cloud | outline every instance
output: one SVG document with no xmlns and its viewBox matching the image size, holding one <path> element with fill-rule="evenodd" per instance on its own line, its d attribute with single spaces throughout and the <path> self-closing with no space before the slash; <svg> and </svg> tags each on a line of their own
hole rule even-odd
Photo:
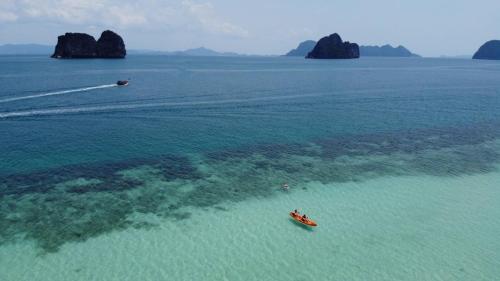
<svg viewBox="0 0 500 281">
<path fill-rule="evenodd" d="M 147 15 L 141 13 L 137 13 L 137 7 L 134 5 L 126 5 L 122 6 L 113 6 L 108 9 L 106 14 L 109 19 L 111 25 L 115 24 L 123 26 L 137 26 L 144 25 L 148 24 Z"/>
<path fill-rule="evenodd" d="M 148 29 L 159 29 L 157 28 L 188 30 L 197 29 L 202 32 L 241 37 L 248 37 L 248 31 L 237 25 L 224 20 L 218 15 L 214 6 L 208 2 L 160 0 L 136 1 L 128 0 L 8 0 L 2 0 L 0 8 L 0 21 L 9 22 L 36 21 L 65 24 L 122 28 L 133 27 Z"/>
<path fill-rule="evenodd" d="M 317 34 L 310 29 L 305 27 L 301 27 L 303 28 L 290 29 L 288 32 L 288 35 L 293 38 L 310 38 Z"/>
<path fill-rule="evenodd" d="M 41 19 L 56 22 L 75 24 L 81 24 L 86 22 L 93 17 L 91 16 L 99 13 L 99 9 L 103 7 L 101 1 L 92 0 L 90 1 L 67 0 L 55 1 L 50 1 L 22 0 L 19 4 L 23 6 L 19 9 L 21 13 L 20 17 L 34 19 Z"/>
<path fill-rule="evenodd" d="M 15 13 L 20 20 L 36 20 L 66 24 L 79 24 L 83 25 L 92 24 L 98 24 L 119 26 L 138 25 L 147 23 L 145 16 L 137 8 L 135 1 L 121 1 L 124 2 L 105 0 L 20 0 L 15 5 L 11 5 L 11 13 Z"/>
<path fill-rule="evenodd" d="M 14 13 L 7 11 L 0 11 L 0 22 L 13 22 L 17 20 L 18 18 L 18 16 Z"/>
<path fill-rule="evenodd" d="M 210 32 L 215 33 L 219 33 L 241 37 L 246 37 L 250 34 L 248 31 L 236 25 L 222 20 L 217 17 L 214 7 L 211 3 L 196 3 L 189 1 L 183 1 L 183 6 L 187 8 L 188 12 L 199 22 L 204 29 Z"/>
<path fill-rule="evenodd" d="M 0 22 L 13 22 L 17 21 L 19 17 L 18 16 L 14 11 L 15 3 L 13 0 L 0 0 Z"/>
</svg>

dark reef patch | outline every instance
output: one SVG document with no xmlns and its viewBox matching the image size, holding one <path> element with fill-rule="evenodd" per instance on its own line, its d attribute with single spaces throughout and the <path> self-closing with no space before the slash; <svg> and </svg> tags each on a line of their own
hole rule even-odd
<svg viewBox="0 0 500 281">
<path fill-rule="evenodd" d="M 163 217 L 171 217 L 178 220 L 189 218 L 188 212 L 178 213 L 172 208 L 165 210 L 170 201 L 166 193 L 176 196 L 175 191 L 161 185 L 151 187 L 147 185 L 147 177 L 159 178 L 164 181 L 175 180 L 195 180 L 201 177 L 187 157 L 163 156 L 157 159 L 132 159 L 127 162 L 74 165 L 52 170 L 41 171 L 29 174 L 20 174 L 3 177 L 0 186 L 0 244 L 19 238 L 19 232 L 29 239 L 33 239 L 46 252 L 56 252 L 63 243 L 70 241 L 83 241 L 107 232 L 123 229 L 130 226 L 136 227 L 151 227 L 151 224 L 134 222 L 128 219 L 131 214 L 136 213 L 146 214 L 151 213 Z M 145 166 L 151 169 L 143 178 L 134 178 L 125 176 L 120 172 Z"/>
<path fill-rule="evenodd" d="M 131 159 L 120 162 L 81 164 L 24 174 L 7 175 L 0 180 L 0 245 L 23 239 L 34 240 L 43 253 L 55 252 L 67 242 L 78 242 L 107 233 L 128 228 L 147 229 L 154 228 L 160 219 L 185 220 L 190 218 L 192 209 L 213 208 L 217 210 L 226 210 L 222 205 L 227 202 L 238 202 L 251 198 L 262 198 L 279 194 L 281 184 L 286 181 L 295 189 L 306 189 L 305 182 L 316 181 L 324 183 L 362 181 L 384 176 L 412 176 L 416 175 L 447 176 L 467 175 L 495 171 L 500 158 L 499 127 L 491 124 L 465 128 L 446 128 L 363 135 L 341 136 L 318 140 L 304 144 L 266 144 L 242 147 L 233 150 L 213 151 L 192 159 L 184 156 L 166 155 L 150 159 Z"/>
<path fill-rule="evenodd" d="M 117 172 L 145 165 L 157 168 L 159 174 L 168 180 L 179 179 L 196 179 L 202 177 L 187 157 L 165 155 L 154 159 L 144 159 L 136 158 L 121 162 L 91 163 L 75 165 L 70 165 L 55 169 L 46 170 L 27 174 L 15 174 L 2 177 L 2 181 L 0 184 L 0 196 L 11 195 L 21 195 L 29 193 L 44 193 L 49 191 L 54 188 L 57 183 L 82 178 L 88 178 L 99 179 L 100 183 L 89 185 L 84 189 L 76 187 L 67 191 L 76 193 L 106 191 L 114 191 L 135 188 L 143 182 L 132 179 L 126 179 L 116 174 Z"/>
</svg>

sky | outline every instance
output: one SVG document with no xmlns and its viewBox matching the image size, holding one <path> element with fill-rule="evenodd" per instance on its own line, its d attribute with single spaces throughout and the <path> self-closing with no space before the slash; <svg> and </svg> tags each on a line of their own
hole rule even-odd
<svg viewBox="0 0 500 281">
<path fill-rule="evenodd" d="M 486 41 L 500 38 L 500 0 L 421 0 L 417 1 L 387 0 L 195 0 L 0 0 L 0 44 L 13 43 L 34 43 L 56 45 L 58 35 L 68 32 L 85 32 L 97 38 L 103 30 L 110 29 L 120 34 L 129 49 L 148 49 L 169 51 L 193 48 L 202 46 L 220 51 L 232 51 L 249 54 L 271 55 L 282 54 L 297 46 L 299 42 L 310 39 L 317 40 L 331 33 L 339 33 L 343 39 L 363 45 L 403 45 L 415 53 L 425 56 L 456 55 L 471 55 Z"/>
</svg>

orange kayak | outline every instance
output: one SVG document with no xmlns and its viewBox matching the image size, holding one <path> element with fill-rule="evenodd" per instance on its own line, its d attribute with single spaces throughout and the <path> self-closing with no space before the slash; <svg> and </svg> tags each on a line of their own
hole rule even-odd
<svg viewBox="0 0 500 281">
<path fill-rule="evenodd" d="M 310 219 L 303 220 L 301 215 L 298 215 L 292 212 L 290 212 L 290 216 L 296 221 L 305 225 L 312 226 L 314 227 L 317 226 L 317 223 L 314 221 Z"/>
</svg>

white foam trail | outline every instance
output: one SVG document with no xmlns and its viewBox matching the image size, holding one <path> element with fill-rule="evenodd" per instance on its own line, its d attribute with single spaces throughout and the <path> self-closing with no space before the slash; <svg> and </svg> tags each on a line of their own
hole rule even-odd
<svg viewBox="0 0 500 281">
<path fill-rule="evenodd" d="M 71 113 L 76 113 L 95 112 L 111 110 L 135 109 L 140 108 L 161 107 L 170 106 L 186 106 L 209 105 L 236 103 L 241 103 L 257 101 L 264 101 L 288 99 L 302 98 L 303 97 L 324 95 L 324 93 L 317 93 L 313 94 L 305 94 L 296 95 L 263 97 L 244 99 L 230 99 L 218 101 L 181 102 L 155 103 L 132 104 L 114 105 L 100 106 L 78 107 L 71 108 L 49 109 L 32 110 L 26 111 L 6 112 L 0 113 L 0 118 L 21 117 L 40 115 L 53 115 Z"/>
<path fill-rule="evenodd" d="M 257 101 L 283 100 L 309 97 L 330 96 L 335 95 L 330 92 L 315 92 L 315 93 L 288 95 L 284 96 L 272 96 L 243 99 L 231 99 L 216 101 L 183 102 L 148 103 L 138 104 L 105 105 L 101 106 L 78 107 L 51 109 L 43 109 L 23 111 L 5 112 L 0 112 L 0 119 L 15 117 L 24 117 L 42 115 L 53 115 L 71 113 L 100 112 L 99 111 L 130 109 L 155 107 L 176 106 L 186 106 L 209 105 L 250 102 Z M 354 93 L 377 92 L 396 92 L 399 90 L 381 89 L 368 89 L 366 90 L 356 90 L 344 91 L 341 93 Z M 80 91 L 83 89 L 93 89 L 111 87 L 117 86 L 114 84 L 64 91 L 61 92 L 76 91 Z M 424 90 L 430 90 L 435 88 L 427 88 Z M 46 93 L 50 95 L 55 93 Z"/>
<path fill-rule="evenodd" d="M 108 88 L 118 86 L 115 84 L 106 84 L 108 85 L 103 85 L 90 87 L 74 89 L 61 91 L 45 93 L 27 96 L 9 98 L 0 100 L 0 103 L 3 103 L 15 101 L 29 99 L 44 97 L 51 96 L 67 94 L 72 93 L 82 92 L 94 90 L 99 89 Z"/>
</svg>

